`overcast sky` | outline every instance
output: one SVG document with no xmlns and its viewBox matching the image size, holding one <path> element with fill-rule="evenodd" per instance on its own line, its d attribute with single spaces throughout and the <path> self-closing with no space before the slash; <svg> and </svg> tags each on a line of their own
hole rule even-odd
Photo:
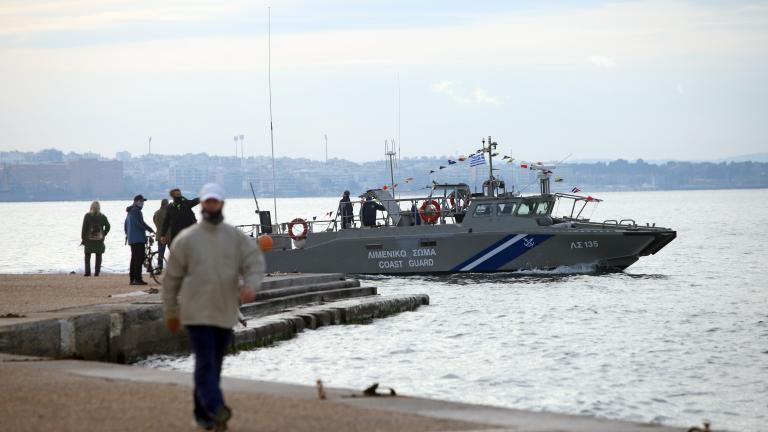
<svg viewBox="0 0 768 432">
<path fill-rule="evenodd" d="M 452 155 L 473 152 L 482 136 L 493 135 L 504 152 L 532 160 L 560 159 L 571 152 L 574 158 L 712 159 L 768 151 L 768 1 L 649 1 L 602 2 L 354 0 L 346 1 L 127 0 L 1 0 L 0 5 L 0 149 L 37 150 L 51 147 L 80 152 L 89 150 L 110 156 L 123 149 L 138 155 L 147 151 L 147 136 L 153 136 L 153 153 L 203 152 L 227 155 L 234 153 L 234 134 L 245 134 L 245 155 L 268 155 L 267 6 L 271 4 L 273 104 L 276 154 L 323 159 L 323 135 L 328 134 L 330 156 L 361 161 L 383 158 L 383 140 L 398 137 L 397 93 L 399 76 L 401 100 L 401 142 L 403 156 Z"/>
</svg>

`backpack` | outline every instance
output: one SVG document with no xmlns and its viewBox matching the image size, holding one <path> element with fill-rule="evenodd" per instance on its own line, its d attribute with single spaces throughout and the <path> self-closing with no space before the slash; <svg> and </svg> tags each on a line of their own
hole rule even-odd
<svg viewBox="0 0 768 432">
<path fill-rule="evenodd" d="M 100 220 L 97 220 L 97 218 L 92 218 L 88 227 L 88 232 L 87 236 L 88 240 L 95 241 L 99 241 L 104 240 L 103 226 Z"/>
</svg>

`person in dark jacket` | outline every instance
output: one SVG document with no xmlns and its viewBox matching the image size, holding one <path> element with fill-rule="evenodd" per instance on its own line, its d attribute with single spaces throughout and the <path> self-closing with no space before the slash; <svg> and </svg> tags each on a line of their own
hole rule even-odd
<svg viewBox="0 0 768 432">
<path fill-rule="evenodd" d="M 153 221 L 155 228 L 158 233 L 162 232 L 162 229 L 166 215 L 166 213 L 169 203 L 168 199 L 163 199 L 159 208 L 155 212 L 153 216 Z M 158 259 L 157 270 L 162 272 L 164 265 L 164 257 L 166 246 L 162 241 L 158 243 Z"/>
<path fill-rule="evenodd" d="M 105 237 L 109 232 L 111 227 L 106 216 L 100 212 L 100 205 L 98 201 L 93 201 L 90 207 L 90 211 L 84 215 L 81 231 L 81 243 L 84 247 L 85 259 L 85 267 L 84 276 L 91 276 L 91 254 L 95 254 L 95 267 L 94 276 L 99 276 L 102 263 L 102 255 L 105 250 Z"/>
<path fill-rule="evenodd" d="M 338 213 L 341 217 L 342 229 L 347 229 L 352 227 L 353 219 L 353 208 L 352 204 L 350 200 L 350 191 L 344 191 L 342 199 L 340 200 Z"/>
<path fill-rule="evenodd" d="M 362 223 L 364 227 L 376 227 L 376 221 L 377 211 L 383 211 L 387 209 L 384 206 L 374 201 L 372 196 L 368 195 L 362 207 L 361 211 L 362 219 Z"/>
<path fill-rule="evenodd" d="M 166 211 L 166 216 L 160 234 L 160 239 L 161 243 L 170 245 L 172 241 L 173 237 L 177 236 L 182 230 L 197 223 L 197 220 L 192 209 L 199 204 L 200 200 L 197 198 L 190 200 L 182 196 L 181 190 L 177 188 L 170 191 L 170 195 L 173 200 L 169 205 Z"/>
<path fill-rule="evenodd" d="M 130 275 L 130 285 L 146 285 L 147 283 L 142 280 L 142 267 L 145 257 L 146 231 L 155 232 L 145 222 L 143 218 L 142 209 L 146 200 L 141 194 L 134 197 L 134 203 L 126 209 L 128 213 L 124 223 L 124 228 L 126 235 L 126 239 L 131 248 Z"/>
</svg>

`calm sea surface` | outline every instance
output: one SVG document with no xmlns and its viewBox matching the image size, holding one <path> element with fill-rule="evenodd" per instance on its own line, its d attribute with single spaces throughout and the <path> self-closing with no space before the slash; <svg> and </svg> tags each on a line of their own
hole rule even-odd
<svg viewBox="0 0 768 432">
<path fill-rule="evenodd" d="M 504 406 L 688 426 L 710 419 L 716 429 L 768 431 L 768 190 L 741 191 L 651 192 L 595 194 L 605 200 L 592 217 L 597 220 L 631 217 L 642 223 L 649 221 L 678 229 L 678 238 L 655 256 L 647 257 L 620 275 L 570 274 L 566 271 L 512 275 L 423 277 L 372 277 L 365 283 L 379 287 L 382 294 L 429 293 L 432 305 L 367 325 L 326 327 L 265 349 L 243 352 L 227 358 L 224 374 L 229 376 L 310 384 L 320 377 L 330 386 L 361 388 L 376 381 L 406 394 Z M 0 204 L 0 221 L 6 240 L 0 250 L 0 272 L 65 272 L 82 270 L 79 230 L 88 202 Z M 108 239 L 105 267 L 112 271 L 127 271 L 128 248 L 123 245 L 122 223 L 128 202 L 103 202 L 103 209 L 115 227 Z M 336 198 L 280 199 L 280 219 L 317 216 L 336 208 Z M 225 209 L 230 223 L 253 223 L 253 201 L 231 200 Z M 148 359 L 143 364 L 161 368 L 192 370 L 190 357 Z M 149 202 L 144 216 L 149 220 L 157 202 Z"/>
</svg>

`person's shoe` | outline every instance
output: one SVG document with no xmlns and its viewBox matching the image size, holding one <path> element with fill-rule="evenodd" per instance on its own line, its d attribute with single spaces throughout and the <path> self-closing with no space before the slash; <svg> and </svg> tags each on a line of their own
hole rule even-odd
<svg viewBox="0 0 768 432">
<path fill-rule="evenodd" d="M 91 276 L 90 273 L 86 273 L 85 272 L 84 277 L 90 277 Z"/>
<path fill-rule="evenodd" d="M 230 409 L 226 406 L 222 406 L 214 416 L 213 418 L 214 426 L 214 430 L 218 432 L 227 430 L 227 424 L 230 419 L 232 414 Z"/>
<path fill-rule="evenodd" d="M 200 418 L 196 418 L 195 420 L 196 424 L 200 429 L 207 430 L 214 430 L 215 426 L 214 422 L 212 420 L 208 420 Z"/>
<path fill-rule="evenodd" d="M 148 283 L 142 280 L 138 280 L 134 282 L 134 285 L 148 285 Z"/>
<path fill-rule="evenodd" d="M 97 273 L 93 273 L 95 274 L 92 276 L 97 277 L 101 274 Z"/>
</svg>

